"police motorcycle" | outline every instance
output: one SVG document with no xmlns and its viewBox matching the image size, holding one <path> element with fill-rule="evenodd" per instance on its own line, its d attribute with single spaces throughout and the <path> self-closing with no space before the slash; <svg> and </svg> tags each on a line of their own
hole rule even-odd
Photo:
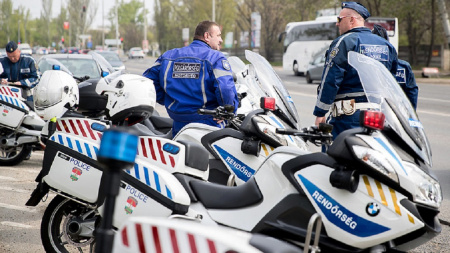
<svg viewBox="0 0 450 253">
<path fill-rule="evenodd" d="M 377 61 L 355 52 L 349 52 L 349 64 L 358 71 L 368 102 L 378 109 L 361 113 L 361 128 L 344 131 L 330 146 L 326 154 L 320 153 L 299 152 L 291 147 L 279 147 L 270 155 L 251 179 L 238 187 L 229 187 L 207 182 L 179 173 L 174 174 L 189 194 L 191 201 L 189 209 L 183 218 L 199 221 L 205 224 L 217 224 L 253 233 L 260 233 L 303 246 L 312 235 L 318 237 L 321 252 L 406 252 L 430 240 L 441 232 L 441 226 L 437 217 L 442 199 L 440 184 L 432 172 L 431 150 L 423 128 L 412 106 L 391 74 Z M 314 233 L 308 233 L 310 225 L 318 216 L 322 219 L 323 229 Z M 305 135 L 302 131 L 278 129 L 278 133 Z M 247 122 L 241 128 L 262 127 L 259 121 Z M 170 218 L 180 218 L 180 214 L 172 214 Z"/>
<path fill-rule="evenodd" d="M 441 232 L 441 226 L 437 217 L 442 200 L 442 194 L 440 184 L 432 172 L 431 149 L 422 125 L 410 103 L 393 77 L 380 62 L 351 51 L 348 56 L 349 64 L 357 70 L 369 102 L 379 109 L 361 112 L 361 128 L 347 130 L 335 139 L 326 153 L 312 153 L 284 146 L 279 147 L 264 161 L 255 175 L 244 184 L 234 187 L 229 187 L 200 180 L 187 175 L 174 174 L 189 194 L 191 202 L 186 216 L 206 224 L 217 224 L 249 232 L 263 234 L 301 245 L 308 236 L 307 229 L 309 222 L 319 215 L 323 223 L 323 229 L 312 234 L 319 237 L 319 246 L 322 252 L 401 252 L 408 251 L 430 240 Z M 242 128 L 265 128 L 259 120 L 243 122 Z M 297 134 L 296 130 L 278 129 L 277 133 Z M 299 130 L 298 135 L 305 135 Z"/>
<path fill-rule="evenodd" d="M 359 72 L 370 102 L 379 104 L 386 118 L 380 120 L 381 114 L 377 113 L 367 114 L 364 128 L 347 131 L 335 140 L 326 154 L 301 151 L 297 148 L 282 146 L 275 149 L 259 168 L 258 172 L 243 185 L 231 187 L 206 182 L 209 152 L 197 145 L 175 143 L 166 139 L 140 137 L 135 166 L 124 173 L 116 204 L 113 225 L 118 228 L 129 216 L 160 216 L 200 221 L 205 224 L 219 224 L 249 232 L 263 234 L 300 244 L 306 238 L 308 222 L 318 214 L 322 217 L 324 229 L 314 234 L 320 238 L 319 244 L 322 250 L 334 252 L 382 252 L 386 250 L 406 251 L 426 242 L 438 234 L 441 228 L 437 216 L 442 198 L 439 182 L 431 175 L 431 154 L 429 145 L 422 127 L 408 101 L 392 77 L 381 64 L 366 57 L 350 53 L 349 58 L 350 64 Z M 70 123 L 60 124 L 66 133 L 59 133 L 50 137 L 43 168 L 37 179 L 39 184 L 26 205 L 36 205 L 50 188 L 60 194 L 50 204 L 43 218 L 42 229 L 43 244 L 47 251 L 59 251 L 66 246 L 77 247 L 90 247 L 94 242 L 93 231 L 100 220 L 98 212 L 102 209 L 102 191 L 98 189 L 103 168 L 95 161 L 96 145 L 67 135 L 75 132 Z M 98 137 L 105 127 L 87 123 L 80 125 L 91 126 L 83 131 Z M 266 128 L 259 120 L 243 121 L 243 129 Z M 145 152 L 150 156 L 156 163 L 150 167 L 142 157 Z M 305 135 L 300 131 L 278 129 L 279 133 Z M 118 81 L 111 83 L 111 87 L 123 87 Z M 170 161 L 171 167 L 162 167 L 163 161 Z M 380 122 L 386 122 L 386 128 L 381 129 Z M 77 129 L 77 136 L 81 136 L 81 129 Z M 177 156 L 184 156 L 180 164 Z"/>
<path fill-rule="evenodd" d="M 252 177 L 263 162 L 272 153 L 274 149 L 280 146 L 292 146 L 302 150 L 307 150 L 306 142 L 302 137 L 290 135 L 282 135 L 275 132 L 276 128 L 300 130 L 300 122 L 296 108 L 286 88 L 267 60 L 259 54 L 246 50 L 245 55 L 250 64 L 246 65 L 243 61 L 236 57 L 229 57 L 228 60 L 231 66 L 240 100 L 240 105 L 237 111 L 237 117 L 232 113 L 234 108 L 220 107 L 214 110 L 199 109 L 199 114 L 211 114 L 217 119 L 227 120 L 228 124 L 224 129 L 196 123 L 189 124 L 179 131 L 173 140 L 195 142 L 203 146 L 210 152 L 209 159 L 209 176 L 208 181 L 231 185 L 235 184 L 239 185 L 244 183 Z M 251 120 L 258 120 L 264 128 L 241 129 L 242 123 Z M 320 133 L 319 129 L 308 129 Z"/>
<path fill-rule="evenodd" d="M 39 140 L 41 130 L 45 123 L 33 110 L 33 106 L 32 102 L 26 100 L 26 95 L 21 86 L 10 83 L 6 85 L 0 85 L 0 105 L 1 109 L 0 124 L 0 166 L 13 166 L 19 164 L 29 155 L 33 148 L 41 148 Z"/>
</svg>

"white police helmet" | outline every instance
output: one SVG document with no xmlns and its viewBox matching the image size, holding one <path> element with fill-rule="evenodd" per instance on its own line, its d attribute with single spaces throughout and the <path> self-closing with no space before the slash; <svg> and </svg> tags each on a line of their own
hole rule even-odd
<svg viewBox="0 0 450 253">
<path fill-rule="evenodd" d="M 34 95 L 33 99 L 34 101 L 35 111 L 39 116 L 45 120 L 48 120 L 54 117 L 61 117 L 67 109 L 72 108 L 77 106 L 79 102 L 79 92 L 77 84 L 71 75 L 61 70 L 47 70 L 42 75 L 39 83 L 34 89 Z"/>
<path fill-rule="evenodd" d="M 143 76 L 132 74 L 123 74 L 121 75 L 113 73 L 97 83 L 96 90 L 97 93 L 108 97 L 106 108 L 107 117 L 115 124 L 123 124 L 132 125 L 146 119 L 152 115 L 156 102 L 156 94 L 153 81 Z"/>
</svg>

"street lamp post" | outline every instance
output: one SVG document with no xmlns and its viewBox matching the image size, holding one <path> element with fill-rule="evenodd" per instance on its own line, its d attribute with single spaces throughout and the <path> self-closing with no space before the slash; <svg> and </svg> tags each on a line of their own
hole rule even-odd
<svg viewBox="0 0 450 253">
<path fill-rule="evenodd" d="M 215 22 L 215 0 L 212 0 L 212 21 Z"/>
<path fill-rule="evenodd" d="M 21 20 L 18 20 L 18 41 L 16 42 L 20 43 L 20 24 Z"/>
</svg>

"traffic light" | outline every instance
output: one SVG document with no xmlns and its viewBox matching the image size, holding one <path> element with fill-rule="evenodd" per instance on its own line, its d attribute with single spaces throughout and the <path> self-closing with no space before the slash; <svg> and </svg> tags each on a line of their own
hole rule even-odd
<svg viewBox="0 0 450 253">
<path fill-rule="evenodd" d="M 124 39 L 123 38 L 123 37 L 120 37 L 120 40 L 122 44 Z"/>
<path fill-rule="evenodd" d="M 83 6 L 82 9 L 83 12 L 86 12 L 86 6 Z"/>
<path fill-rule="evenodd" d="M 61 39 L 61 42 L 63 45 L 65 40 L 63 36 Z"/>
</svg>

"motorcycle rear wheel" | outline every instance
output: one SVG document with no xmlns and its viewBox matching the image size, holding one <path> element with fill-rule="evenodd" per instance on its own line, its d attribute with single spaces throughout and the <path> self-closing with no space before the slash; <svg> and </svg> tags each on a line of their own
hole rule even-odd
<svg viewBox="0 0 450 253">
<path fill-rule="evenodd" d="M 95 248 L 95 238 L 93 234 L 98 222 L 96 222 L 99 216 L 91 209 L 83 205 L 61 196 L 56 196 L 49 204 L 43 215 L 41 226 L 41 239 L 46 252 L 64 253 L 71 252 L 94 252 Z M 91 227 L 92 231 L 92 236 L 81 236 L 74 233 L 74 222 L 92 221 L 95 222 L 95 227 Z"/>
<path fill-rule="evenodd" d="M 15 147 L 0 147 L 0 166 L 13 166 L 18 164 L 22 162 L 32 150 L 31 146 L 27 144 L 23 144 Z"/>
</svg>

